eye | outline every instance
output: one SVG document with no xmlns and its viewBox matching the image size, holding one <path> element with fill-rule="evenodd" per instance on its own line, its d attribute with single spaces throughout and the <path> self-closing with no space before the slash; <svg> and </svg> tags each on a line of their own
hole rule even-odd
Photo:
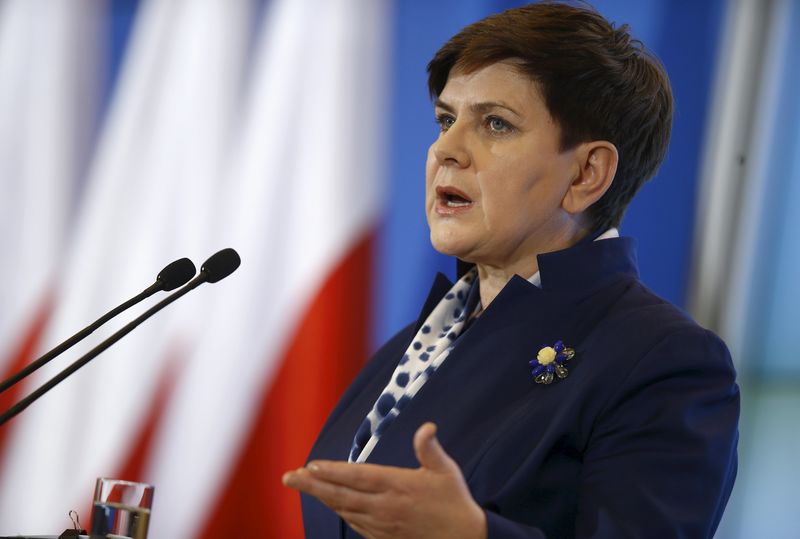
<svg viewBox="0 0 800 539">
<path fill-rule="evenodd" d="M 514 129 L 508 122 L 501 118 L 497 116 L 489 116 L 486 120 L 486 124 L 490 131 L 494 133 L 505 133 L 509 132 Z"/>
<path fill-rule="evenodd" d="M 446 132 L 455 122 L 455 118 L 448 114 L 441 114 L 436 116 L 436 121 L 439 125 L 442 132 Z"/>
</svg>

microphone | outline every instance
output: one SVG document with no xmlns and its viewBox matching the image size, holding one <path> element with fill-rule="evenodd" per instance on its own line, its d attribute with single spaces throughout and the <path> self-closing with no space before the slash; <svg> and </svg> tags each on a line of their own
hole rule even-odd
<svg viewBox="0 0 800 539">
<path fill-rule="evenodd" d="M 238 268 L 241 262 L 239 255 L 232 248 L 226 248 L 214 254 L 205 261 L 198 275 L 182 288 L 162 300 L 116 332 L 29 395 L 10 408 L 0 416 L 0 426 L 4 424 L 17 415 L 55 386 L 129 333 L 143 322 L 165 307 L 205 282 L 215 283 L 225 278 Z"/>
<path fill-rule="evenodd" d="M 187 283 L 196 273 L 195 265 L 187 258 L 182 258 L 172 262 L 162 269 L 153 284 L 137 295 L 108 312 L 93 323 L 61 343 L 27 366 L 1 383 L 0 384 L 0 394 L 43 366 L 53 359 L 85 338 L 98 328 L 117 315 L 159 291 L 171 291 Z"/>
<path fill-rule="evenodd" d="M 241 260 L 237 252 L 231 248 L 226 248 L 216 253 L 207 259 L 201 267 L 200 275 L 195 279 L 197 280 L 205 276 L 204 282 L 215 283 L 225 278 L 235 271 L 241 265 Z"/>
</svg>

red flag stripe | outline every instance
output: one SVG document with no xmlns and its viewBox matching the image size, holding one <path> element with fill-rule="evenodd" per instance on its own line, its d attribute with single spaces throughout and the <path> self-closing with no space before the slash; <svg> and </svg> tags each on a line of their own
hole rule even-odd
<svg viewBox="0 0 800 539">
<path fill-rule="evenodd" d="M 26 366 L 35 359 L 35 354 L 38 350 L 40 341 L 53 309 L 52 293 L 48 293 L 42 301 L 26 331 L 13 352 L 6 371 L 2 373 L 2 379 L 6 379 Z M 0 411 L 4 411 L 14 404 L 23 396 L 22 392 L 26 385 L 24 380 L 0 395 Z M 0 462 L 4 461 L 8 437 L 16 418 L 0 428 Z"/>
<path fill-rule="evenodd" d="M 144 475 L 150 458 L 154 439 L 160 428 L 165 411 L 168 407 L 178 376 L 177 362 L 172 360 L 176 354 L 170 354 L 165 363 L 167 367 L 159 380 L 159 384 L 150 403 L 148 412 L 136 437 L 132 439 L 130 452 L 123 460 L 119 471 L 110 477 L 133 481 L 152 482 L 149 478 Z"/>
</svg>

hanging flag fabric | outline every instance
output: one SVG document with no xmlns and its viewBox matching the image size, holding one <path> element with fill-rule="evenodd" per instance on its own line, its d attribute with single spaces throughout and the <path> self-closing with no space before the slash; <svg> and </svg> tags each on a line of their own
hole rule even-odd
<svg viewBox="0 0 800 539">
<path fill-rule="evenodd" d="M 222 247 L 234 247 L 242 257 L 242 267 L 227 280 L 198 288 L 93 361 L 15 420 L 0 467 L 0 532 L 49 533 L 62 527 L 69 509 L 87 510 L 95 477 L 108 476 L 152 482 L 157 487 L 150 532 L 154 537 L 189 538 L 229 532 L 241 516 L 241 499 L 260 509 L 266 517 L 236 534 L 280 531 L 282 537 L 301 534 L 297 496 L 283 488 L 275 471 L 301 465 L 316 431 L 366 354 L 371 239 L 381 208 L 380 174 L 384 151 L 379 120 L 385 88 L 387 5 L 381 2 L 273 0 L 261 10 L 251 1 L 210 2 L 142 2 L 127 49 L 125 62 L 94 152 L 53 301 L 53 311 L 38 349 L 46 349 L 151 283 L 161 266 L 186 255 L 198 264 Z M 100 330 L 66 358 L 37 372 L 29 386 L 38 385 L 123 324 L 115 322 Z"/>
</svg>

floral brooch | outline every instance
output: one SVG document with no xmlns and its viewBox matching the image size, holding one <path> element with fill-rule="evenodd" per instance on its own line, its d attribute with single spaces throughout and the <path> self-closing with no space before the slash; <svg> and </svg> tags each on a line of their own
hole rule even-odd
<svg viewBox="0 0 800 539">
<path fill-rule="evenodd" d="M 574 349 L 565 346 L 563 342 L 559 340 L 552 346 L 545 346 L 540 349 L 536 358 L 529 362 L 532 368 L 532 374 L 536 383 L 545 384 L 551 384 L 556 376 L 561 379 L 568 377 L 568 370 L 563 364 L 574 357 L 575 353 Z"/>
</svg>

